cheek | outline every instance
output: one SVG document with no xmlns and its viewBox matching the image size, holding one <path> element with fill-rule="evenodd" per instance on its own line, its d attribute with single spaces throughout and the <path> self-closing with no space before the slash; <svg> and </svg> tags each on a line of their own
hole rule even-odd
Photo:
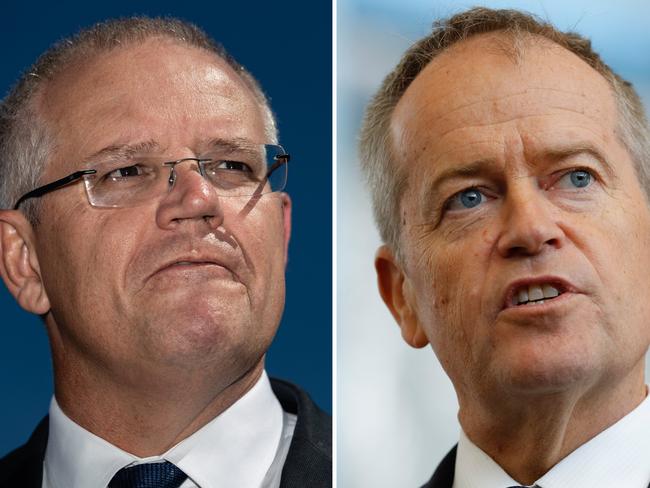
<svg viewBox="0 0 650 488">
<path fill-rule="evenodd" d="M 646 271 L 650 262 L 650 217 L 646 211 L 641 213 L 626 211 L 624 207 L 609 207 L 594 215 L 578 215 L 567 224 L 564 230 L 569 239 L 589 261 L 604 288 L 605 299 L 609 299 L 619 303 L 630 302 L 630 289 L 635 290 L 647 289 L 648 275 Z"/>
<path fill-rule="evenodd" d="M 281 204 L 271 197 L 267 200 L 262 199 L 255 208 L 244 217 L 234 216 L 230 219 L 226 218 L 224 224 L 235 237 L 245 258 L 258 281 L 263 281 L 266 285 L 269 279 L 283 279 L 284 273 L 284 229 Z"/>
<path fill-rule="evenodd" d="M 101 338 L 99 342 L 106 343 L 111 340 L 98 325 L 98 318 L 106 315 L 104 308 L 110 297 L 100 287 L 106 278 L 104 270 L 97 269 L 98 249 L 101 238 L 96 228 L 90 229 L 84 225 L 88 222 L 80 213 L 76 219 L 60 219 L 51 221 L 47 228 L 43 228 L 44 242 L 41 269 L 46 290 L 50 299 L 52 324 L 55 328 L 53 337 L 60 336 L 86 350 L 91 350 L 94 342 Z"/>
<path fill-rule="evenodd" d="M 124 218 L 109 219 L 109 212 L 96 211 L 87 213 L 79 212 L 78 216 L 71 221 L 59 220 L 53 230 L 58 242 L 54 249 L 55 253 L 48 256 L 47 263 L 52 266 L 58 281 L 54 288 L 61 289 L 64 294 L 63 299 L 69 302 L 80 310 L 93 310 L 99 308 L 104 304 L 115 306 L 114 298 L 123 287 L 124 270 L 130 265 L 129 259 L 134 255 L 133 250 L 140 240 L 135 230 L 139 226 Z"/>
<path fill-rule="evenodd" d="M 476 343 L 476 335 L 481 322 L 481 299 L 485 293 L 486 260 L 489 256 L 489 246 L 480 233 L 470 233 L 462 239 L 455 239 L 453 244 L 429 243 L 416 264 L 418 270 L 425 270 L 419 273 L 416 283 L 417 293 L 418 315 L 425 329 L 427 335 L 438 357 L 449 374 L 454 376 L 453 365 L 466 365 L 472 356 L 472 345 Z"/>
<path fill-rule="evenodd" d="M 612 224 L 601 230 L 603 235 L 602 241 L 604 250 L 601 254 L 602 261 L 601 268 L 604 275 L 607 270 L 608 280 L 612 285 L 606 284 L 606 293 L 611 294 L 617 315 L 628 315 L 627 323 L 638 329 L 630 332 L 648 336 L 647 318 L 650 314 L 650 301 L 647 291 L 650 287 L 650 275 L 648 271 L 650 267 L 650 215 L 645 207 L 635 214 L 631 212 L 613 219 Z"/>
<path fill-rule="evenodd" d="M 616 352 L 619 358 L 629 357 L 631 351 L 647 348 L 650 334 L 646 318 L 650 316 L 650 302 L 646 291 L 650 285 L 650 276 L 647 272 L 650 267 L 650 214 L 642 198 L 632 198 L 628 195 L 620 196 L 614 192 L 613 197 L 602 205 L 597 213 L 576 215 L 566 222 L 563 229 L 570 242 L 577 249 L 573 269 L 588 270 L 591 297 L 598 310 L 598 321 L 602 324 L 604 335 L 603 347 Z M 574 267 L 579 262 L 579 268 Z"/>
</svg>

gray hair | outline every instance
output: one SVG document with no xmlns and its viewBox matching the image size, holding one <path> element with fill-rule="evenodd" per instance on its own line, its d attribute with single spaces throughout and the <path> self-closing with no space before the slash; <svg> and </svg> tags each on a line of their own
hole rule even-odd
<svg viewBox="0 0 650 488">
<path fill-rule="evenodd" d="M 269 102 L 256 79 L 221 46 L 194 24 L 173 18 L 132 17 L 99 23 L 57 43 L 40 56 L 31 68 L 24 73 L 0 105 L 0 208 L 12 208 L 20 196 L 38 186 L 41 175 L 55 145 L 55 141 L 47 122 L 38 109 L 37 97 L 47 84 L 72 63 L 108 52 L 118 47 L 135 43 L 154 37 L 164 37 L 213 53 L 229 65 L 252 92 L 262 111 L 268 142 L 277 142 L 277 127 Z M 38 222 L 38 199 L 25 201 L 23 212 L 33 224 Z"/>
<path fill-rule="evenodd" d="M 385 79 L 366 110 L 360 137 L 359 154 L 371 193 L 375 218 L 383 241 L 400 257 L 400 216 L 401 200 L 408 186 L 408 173 L 405 167 L 396 163 L 390 136 L 390 122 L 395 107 L 411 83 L 432 59 L 451 46 L 463 40 L 479 34 L 500 31 L 514 40 L 515 52 L 520 48 L 520 41 L 524 36 L 545 38 L 577 55 L 605 78 L 611 86 L 619 111 L 619 136 L 634 161 L 639 179 L 650 198 L 650 131 L 642 103 L 633 86 L 618 75 L 593 51 L 589 40 L 573 32 L 561 32 L 550 24 L 531 15 L 514 10 L 497 10 L 478 7 L 434 23 L 432 33 L 411 46 L 394 69 Z"/>
</svg>

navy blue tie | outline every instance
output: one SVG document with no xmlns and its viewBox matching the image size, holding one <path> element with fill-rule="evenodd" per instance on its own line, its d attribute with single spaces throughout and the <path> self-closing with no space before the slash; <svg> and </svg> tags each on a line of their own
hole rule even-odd
<svg viewBox="0 0 650 488">
<path fill-rule="evenodd" d="M 123 468 L 115 475 L 109 484 L 107 488 L 178 488 L 187 479 L 187 475 L 172 463 L 165 461 L 166 462 L 144 464 Z"/>
</svg>

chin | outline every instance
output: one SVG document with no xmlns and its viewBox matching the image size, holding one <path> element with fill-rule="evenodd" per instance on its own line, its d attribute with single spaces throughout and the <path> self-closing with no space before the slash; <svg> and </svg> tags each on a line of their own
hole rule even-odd
<svg viewBox="0 0 650 488">
<path fill-rule="evenodd" d="M 227 357 L 232 349 L 237 348 L 239 343 L 245 342 L 244 338 L 246 331 L 250 331 L 250 321 L 247 314 L 241 312 L 237 315 L 233 315 L 227 311 L 196 305 L 192 310 L 185 307 L 162 311 L 154 316 L 149 316 L 143 331 L 143 341 L 145 341 L 145 349 L 149 349 L 152 356 L 157 356 L 161 362 L 188 366 L 208 363 L 214 361 L 223 361 L 218 358 Z"/>
<path fill-rule="evenodd" d="M 593 382 L 599 371 L 598 364 L 585 349 L 578 352 L 572 352 L 557 350 L 538 351 L 537 353 L 524 352 L 508 357 L 502 357 L 500 361 L 494 365 L 493 373 L 499 386 L 514 393 L 525 394 L 549 394 L 572 390 Z"/>
</svg>

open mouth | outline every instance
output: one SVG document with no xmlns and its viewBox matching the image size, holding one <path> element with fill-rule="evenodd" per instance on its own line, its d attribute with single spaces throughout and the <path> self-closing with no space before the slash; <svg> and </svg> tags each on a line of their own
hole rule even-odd
<svg viewBox="0 0 650 488">
<path fill-rule="evenodd" d="M 558 283 L 536 283 L 534 284 L 523 284 L 517 287 L 511 292 L 511 296 L 507 303 L 507 307 L 515 307 L 533 305 L 538 305 L 554 299 L 562 295 L 566 290 L 564 286 Z"/>
</svg>

